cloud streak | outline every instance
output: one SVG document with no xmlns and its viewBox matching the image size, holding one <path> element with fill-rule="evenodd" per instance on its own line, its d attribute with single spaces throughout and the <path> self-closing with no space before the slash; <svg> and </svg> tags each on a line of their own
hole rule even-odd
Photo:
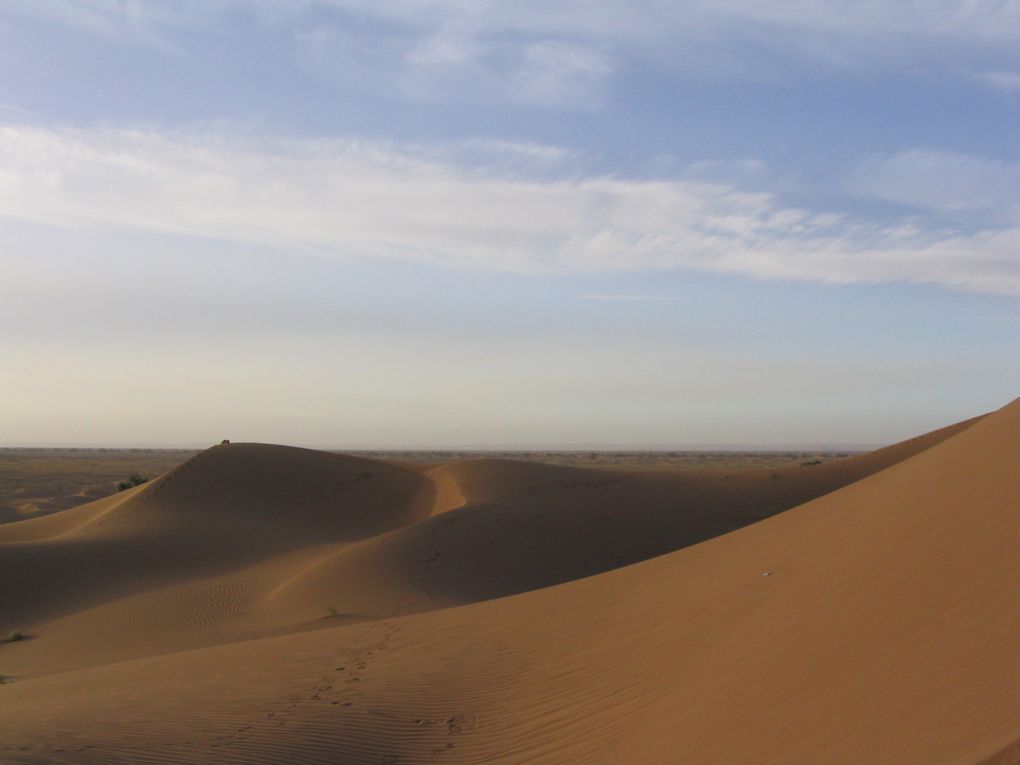
<svg viewBox="0 0 1020 765">
<path fill-rule="evenodd" d="M 1020 38 L 1020 5 L 1012 1 L 989 3 L 961 3 L 956 0 L 928 0 L 923 3 L 903 3 L 892 0 L 828 0 L 824 2 L 784 0 L 762 3 L 755 0 L 679 0 L 668 3 L 651 0 L 521 0 L 515 3 L 484 0 L 468 3 L 457 0 L 403 0 L 381 4 L 367 0 L 264 0 L 256 5 L 262 8 L 331 8 L 382 19 L 408 28 L 435 29 L 457 24 L 483 30 L 511 31 L 532 36 L 564 36 L 604 40 L 637 40 L 664 39 L 683 29 L 709 35 L 736 24 L 780 26 L 791 29 L 809 29 L 863 37 L 881 38 L 897 34 L 954 39 L 1007 40 Z M 252 5 L 240 0 L 221 0 L 220 4 Z"/>
<path fill-rule="evenodd" d="M 43 19 L 108 37 L 176 50 L 189 44 L 179 29 L 220 24 L 232 14 L 245 13 L 293 37 L 295 54 L 319 78 L 387 90 L 404 98 L 432 101 L 499 99 L 513 104 L 560 109 L 591 109 L 603 102 L 613 75 L 641 63 L 695 78 L 757 80 L 802 75 L 804 60 L 826 68 L 880 70 L 891 62 L 940 63 L 944 72 L 958 72 L 998 89 L 1015 90 L 1020 38 L 1020 4 L 1012 1 L 986 3 L 931 0 L 919 4 L 886 0 L 832 0 L 810 3 L 799 0 L 675 0 L 522 0 L 512 3 L 489 0 L 401 0 L 383 3 L 365 0 L 183 0 L 172 7 L 156 0 L 13 0 L 6 13 Z"/>
<path fill-rule="evenodd" d="M 648 295 L 614 294 L 592 294 L 588 295 L 581 295 L 576 298 L 582 300 L 620 302 L 675 302 L 676 298 L 664 296 Z"/>
<path fill-rule="evenodd" d="M 1016 94 L 1020 93 L 1020 72 L 1016 71 L 989 71 L 987 72 L 979 72 L 975 76 L 978 81 L 984 85 L 991 88 L 1007 94 Z"/>
<path fill-rule="evenodd" d="M 887 156 L 874 157 L 861 164 L 854 173 L 853 187 L 868 196 L 901 205 L 947 213 L 964 213 L 970 218 L 982 213 L 1006 223 L 1020 220 L 1020 164 L 949 151 L 918 148 Z"/>
<path fill-rule="evenodd" d="M 135 229 L 182 237 L 200 237 L 326 257 L 399 259 L 450 267 L 492 269 L 532 274 L 641 271 L 686 269 L 759 279 L 809 280 L 837 284 L 868 282 L 924 282 L 966 290 L 1020 296 L 1020 227 L 1015 219 L 993 228 L 966 233 L 924 227 L 906 218 L 892 225 L 784 205 L 778 195 L 692 180 L 642 180 L 605 176 L 571 175 L 568 167 L 555 177 L 479 169 L 409 147 L 355 141 L 239 139 L 225 135 L 112 130 L 60 130 L 13 126 L 0 128 L 0 216 L 63 227 L 113 231 Z M 534 154 L 539 148 L 526 145 L 521 153 Z M 506 156 L 509 147 L 500 143 L 496 150 Z"/>
</svg>

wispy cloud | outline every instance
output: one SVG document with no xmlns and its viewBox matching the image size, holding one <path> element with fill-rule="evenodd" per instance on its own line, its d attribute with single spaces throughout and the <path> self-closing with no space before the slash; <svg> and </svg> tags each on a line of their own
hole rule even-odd
<svg viewBox="0 0 1020 765">
<path fill-rule="evenodd" d="M 496 139 L 477 138 L 458 142 L 457 148 L 475 150 L 495 155 L 500 155 L 542 163 L 558 163 L 576 156 L 576 152 L 563 147 L 531 142 L 515 142 Z"/>
<path fill-rule="evenodd" d="M 169 52 L 177 52 L 177 47 L 168 42 L 164 30 L 206 21 L 216 2 L 205 7 L 188 0 L 171 5 L 150 0 L 51 0 L 41 3 L 30 0 L 10 0 L 3 12 L 29 16 L 75 28 L 114 40 L 140 43 Z"/>
<path fill-rule="evenodd" d="M 438 27 L 410 28 L 403 25 L 381 31 L 368 38 L 353 33 L 341 23 L 319 22 L 313 30 L 299 32 L 299 60 L 317 78 L 356 87 L 381 88 L 410 100 L 427 102 L 470 101 L 486 102 L 497 101 L 555 109 L 590 109 L 602 103 L 603 86 L 615 70 L 614 61 L 607 53 L 589 41 L 560 38 L 547 39 L 516 36 L 509 37 L 473 23 L 454 20 Z"/>
<path fill-rule="evenodd" d="M 978 212 L 1005 223 L 1020 221 L 1020 164 L 943 150 L 917 148 L 887 156 L 874 157 L 861 164 L 854 173 L 853 186 L 857 191 L 882 200 L 926 210 L 945 212 L 963 212 L 972 216 Z"/>
<path fill-rule="evenodd" d="M 52 130 L 8 126 L 0 130 L 0 215 L 58 226 L 111 230 L 135 228 L 179 236 L 212 238 L 334 257 L 398 258 L 449 266 L 508 270 L 522 273 L 593 272 L 692 269 L 752 278 L 810 280 L 832 283 L 909 281 L 1020 296 L 1020 222 L 1015 220 L 967 234 L 906 219 L 891 224 L 784 205 L 777 195 L 691 180 L 644 180 L 563 173 L 553 178 L 494 172 L 483 173 L 400 146 L 341 140 L 243 140 L 221 135 L 104 130 Z"/>
<path fill-rule="evenodd" d="M 582 300 L 620 302 L 674 302 L 675 298 L 664 296 L 629 294 L 594 294 L 592 295 L 579 295 L 578 299 Z"/>
<path fill-rule="evenodd" d="M 614 66 L 609 58 L 592 47 L 563 42 L 540 42 L 527 45 L 523 48 L 519 63 L 510 76 L 510 93 L 512 98 L 526 104 L 534 104 L 553 108 L 592 107 L 600 105 L 602 81 L 613 72 Z"/>
<path fill-rule="evenodd" d="M 954 0 L 929 0 L 923 3 L 903 3 L 892 0 L 830 0 L 808 4 L 800 0 L 775 0 L 766 4 L 752 0 L 679 0 L 668 4 L 652 0 L 522 0 L 513 4 L 490 0 L 465 3 L 460 0 L 406 0 L 381 4 L 367 0 L 305 0 L 304 6 L 331 7 L 390 20 L 401 25 L 422 27 L 443 26 L 455 20 L 495 29 L 510 30 L 535 35 L 566 35 L 605 39 L 643 39 L 668 36 L 681 29 L 716 31 L 723 25 L 741 22 L 830 31 L 861 36 L 885 37 L 893 33 L 905 33 L 913 37 L 979 38 L 989 40 L 1016 39 L 1020 34 L 1020 6 L 1013 2 L 981 3 L 961 3 Z M 264 0 L 264 4 L 292 4 L 287 0 Z"/>
<path fill-rule="evenodd" d="M 962 3 L 951 0 L 906 3 L 893 0 L 830 0 L 826 2 L 731 0 L 680 0 L 668 3 L 652 0 L 526 0 L 515 2 L 444 0 L 205 0 L 183 0 L 170 4 L 156 0 L 10 0 L 6 13 L 35 16 L 113 38 L 135 40 L 172 49 L 173 31 L 194 24 L 229 23 L 230 14 L 246 13 L 293 36 L 296 54 L 316 76 L 430 101 L 499 99 L 510 103 L 559 109 L 590 109 L 602 103 L 614 74 L 639 62 L 698 78 L 772 79 L 802 72 L 805 60 L 825 68 L 878 69 L 889 62 L 942 63 L 947 73 L 961 68 L 961 50 L 971 50 L 984 67 L 963 72 L 995 88 L 1014 90 L 1020 27 L 1020 5 L 1014 2 Z M 174 44 L 186 47 L 188 41 L 178 35 Z"/>
<path fill-rule="evenodd" d="M 976 73 L 975 77 L 980 83 L 999 91 L 1012 94 L 1015 93 L 1020 94 L 1020 71 L 989 71 Z"/>
<path fill-rule="evenodd" d="M 16 106 L 16 105 L 4 103 L 0 103 L 0 112 L 5 112 L 35 117 L 40 116 L 38 112 Z"/>
</svg>

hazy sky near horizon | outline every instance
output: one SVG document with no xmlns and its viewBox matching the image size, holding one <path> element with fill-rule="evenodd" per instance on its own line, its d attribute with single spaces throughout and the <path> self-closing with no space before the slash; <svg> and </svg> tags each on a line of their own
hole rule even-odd
<svg viewBox="0 0 1020 765">
<path fill-rule="evenodd" d="M 1020 394 L 1020 1 L 736 0 L 476 0 L 7 0 L 0 5 L 0 445 L 206 444 L 225 438 L 350 448 L 492 446 L 885 443 L 998 407 Z"/>
</svg>

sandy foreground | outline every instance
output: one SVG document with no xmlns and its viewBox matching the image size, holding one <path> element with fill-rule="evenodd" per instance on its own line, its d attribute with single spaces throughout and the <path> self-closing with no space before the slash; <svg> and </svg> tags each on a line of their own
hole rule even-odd
<svg viewBox="0 0 1020 765">
<path fill-rule="evenodd" d="M 998 411 L 882 450 L 823 465 L 735 473 L 605 470 L 479 459 L 429 467 L 260 444 L 218 445 L 144 486 L 51 515 L 0 525 L 0 635 L 19 629 L 27 638 L 0 646 L 0 763 L 897 763 L 1020 763 L 1020 400 Z"/>
</svg>

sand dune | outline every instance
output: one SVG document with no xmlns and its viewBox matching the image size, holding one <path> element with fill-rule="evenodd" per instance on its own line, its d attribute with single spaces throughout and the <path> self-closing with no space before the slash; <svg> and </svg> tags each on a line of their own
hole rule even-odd
<svg viewBox="0 0 1020 765">
<path fill-rule="evenodd" d="M 310 545 L 361 539 L 425 516 L 432 507 L 431 485 L 417 472 L 394 465 L 309 450 L 257 445 L 215 447 L 197 456 L 170 473 L 133 490 L 54 515 L 0 526 L 0 568 L 7 586 L 0 590 L 0 610 L 4 623 L 33 624 L 41 620 L 136 593 L 234 571 Z"/>
<path fill-rule="evenodd" d="M 511 594 L 586 576 L 658 555 L 731 530 L 820 495 L 902 459 L 964 427 L 968 422 L 870 454 L 809 468 L 724 474 L 613 472 L 506 461 L 474 460 L 425 469 L 282 446 L 235 444 L 214 447 L 147 485 L 61 513 L 0 527 L 0 572 L 9 586 L 0 591 L 0 629 L 31 629 L 40 639 L 19 647 L 15 670 L 34 674 L 334 624 L 429 610 Z"/>
<path fill-rule="evenodd" d="M 360 762 L 1020 763 L 1020 603 L 1019 598 L 1020 402 L 1001 411 L 869 455 L 807 468 L 726 476 L 638 474 L 485 461 L 421 468 L 259 445 L 218 446 L 150 485 L 57 515 L 0 526 L 0 627 L 26 629 L 36 639 L 0 646 L 0 670 L 15 677 L 0 688 L 0 762 Z"/>
<path fill-rule="evenodd" d="M 267 605 L 280 610 L 291 620 L 321 614 L 326 604 L 347 615 L 389 616 L 501 597 L 585 577 L 660 555 L 729 532 L 827 493 L 902 460 L 971 425 L 972 420 L 890 448 L 838 462 L 804 468 L 724 474 L 622 472 L 485 460 L 452 463 L 426 473 L 437 486 L 437 506 L 429 519 L 353 545 L 318 560 L 272 593 Z"/>
</svg>

